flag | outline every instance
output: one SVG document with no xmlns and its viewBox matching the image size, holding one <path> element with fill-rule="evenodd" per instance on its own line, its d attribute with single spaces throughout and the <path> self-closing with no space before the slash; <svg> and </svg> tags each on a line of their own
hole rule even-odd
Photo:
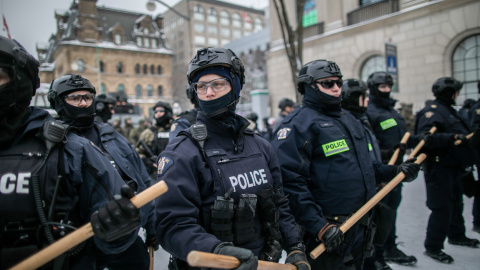
<svg viewBox="0 0 480 270">
<path fill-rule="evenodd" d="M 249 16 L 246 16 L 248 15 L 244 12 L 242 12 L 242 18 L 243 18 L 245 22 L 250 23 L 251 21 Z"/>
<path fill-rule="evenodd" d="M 3 23 L 7 33 L 8 38 L 11 39 L 11 37 L 8 26 L 6 20 L 5 16 L 2 14 L 3 16 Z"/>
</svg>

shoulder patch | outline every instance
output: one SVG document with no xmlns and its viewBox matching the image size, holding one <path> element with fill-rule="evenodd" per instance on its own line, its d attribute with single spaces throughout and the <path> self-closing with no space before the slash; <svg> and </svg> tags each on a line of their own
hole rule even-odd
<svg viewBox="0 0 480 270">
<path fill-rule="evenodd" d="M 477 115 L 480 115 L 480 109 L 476 109 L 475 111 Z"/>
<path fill-rule="evenodd" d="M 437 105 L 435 104 L 431 104 L 431 108 L 437 108 Z"/>
<path fill-rule="evenodd" d="M 429 111 L 424 114 L 426 118 L 431 118 L 434 114 L 434 112 Z"/>
<path fill-rule="evenodd" d="M 281 140 L 286 139 L 291 132 L 292 130 L 289 128 L 284 128 L 280 129 L 277 133 L 277 140 Z"/>
<path fill-rule="evenodd" d="M 172 123 L 172 124 L 170 128 L 170 132 L 171 132 L 175 131 L 178 123 L 176 122 Z"/>
<path fill-rule="evenodd" d="M 157 167 L 157 174 L 160 176 L 164 174 L 168 169 L 169 168 L 173 165 L 173 161 L 171 158 L 167 157 L 162 157 L 158 160 Z"/>
</svg>

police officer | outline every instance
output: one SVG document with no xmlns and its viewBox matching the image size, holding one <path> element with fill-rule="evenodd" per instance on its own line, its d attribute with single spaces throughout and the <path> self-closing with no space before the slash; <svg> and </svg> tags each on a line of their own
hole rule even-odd
<svg viewBox="0 0 480 270">
<path fill-rule="evenodd" d="M 421 135 L 426 139 L 426 143 L 422 150 L 426 152 L 427 158 L 423 164 L 427 194 L 427 205 L 431 212 L 428 222 L 426 238 L 424 243 L 426 255 L 442 263 L 451 263 L 455 260 L 449 255 L 443 252 L 444 242 L 447 237 L 450 244 L 471 247 L 478 247 L 479 240 L 467 238 L 465 234 L 465 226 L 463 216 L 463 189 L 461 179 L 465 167 L 471 166 L 478 163 L 478 157 L 474 150 L 469 148 L 466 136 L 471 130 L 457 111 L 452 107 L 455 103 L 463 84 L 453 78 L 443 77 L 436 80 L 431 89 L 436 99 L 418 113 L 415 128 L 416 134 Z M 434 134 L 428 134 L 428 131 L 434 126 L 438 129 Z M 455 140 L 460 140 L 461 144 L 454 144 Z"/>
<path fill-rule="evenodd" d="M 272 131 L 275 132 L 281 124 L 283 120 L 288 114 L 294 110 L 295 104 L 292 100 L 287 98 L 282 98 L 284 99 L 280 100 L 278 107 L 281 111 L 280 111 L 278 116 L 274 119 L 274 122 L 272 127 Z"/>
<path fill-rule="evenodd" d="M 196 92 L 201 110 L 197 115 L 197 122 L 187 131 L 183 131 L 171 141 L 158 160 L 158 179 L 163 179 L 169 184 L 169 195 L 156 201 L 157 227 L 157 236 L 163 248 L 173 256 L 169 269 L 190 269 L 184 262 L 190 250 L 196 250 L 234 256 L 241 260 L 241 264 L 237 269 L 257 269 L 257 257 L 262 260 L 278 261 L 283 247 L 287 252 L 286 263 L 294 264 L 299 269 L 310 269 L 304 251 L 304 247 L 288 207 L 288 200 L 283 194 L 280 171 L 277 159 L 270 144 L 258 135 L 247 129 L 249 121 L 234 113 L 245 78 L 243 63 L 230 49 L 216 48 L 199 49 L 189 65 L 187 75 L 188 81 Z"/>
<path fill-rule="evenodd" d="M 194 124 L 196 120 L 196 116 L 199 109 L 199 106 L 195 91 L 188 85 L 187 85 L 186 89 L 186 93 L 187 97 L 190 101 L 194 107 L 194 108 L 188 111 L 183 112 L 173 121 L 170 129 L 169 140 L 170 141 L 182 130 L 188 128 L 193 124 Z"/>
<path fill-rule="evenodd" d="M 124 181 L 135 193 L 140 192 L 151 186 L 151 180 L 142 161 L 131 144 L 108 124 L 94 121 L 94 114 L 96 107 L 93 103 L 96 92 L 95 88 L 89 80 L 80 75 L 68 74 L 53 80 L 48 93 L 48 97 L 51 107 L 55 109 L 61 119 L 70 126 L 70 130 L 78 135 L 86 138 L 99 148 L 108 158 L 113 166 L 118 172 Z M 102 270 L 105 266 L 111 269 L 123 269 L 128 266 L 137 269 L 148 269 L 150 261 L 145 244 L 156 246 L 154 223 L 154 203 L 152 202 L 140 208 L 141 218 L 140 226 L 146 228 L 146 243 L 138 235 L 135 242 L 125 251 L 113 254 L 97 252 L 97 267 Z"/>
<path fill-rule="evenodd" d="M 477 152 L 480 152 L 480 139 L 478 135 L 478 130 L 480 127 L 480 99 L 478 99 L 469 111 L 469 118 L 471 127 L 477 134 L 474 139 L 477 145 L 476 146 Z M 480 233 L 480 182 L 476 181 L 476 185 L 473 189 L 474 200 L 472 209 L 473 221 L 473 231 Z M 480 94 L 480 80 L 477 84 L 478 93 Z M 480 176 L 480 169 L 477 163 L 477 172 Z"/>
<path fill-rule="evenodd" d="M 127 198 L 119 195 L 124 184 L 120 176 L 111 165 L 107 157 L 87 140 L 67 131 L 66 126 L 49 115 L 47 111 L 34 107 L 28 107 L 32 97 L 39 85 L 38 70 L 39 63 L 17 42 L 0 36 L 0 125 L 2 131 L 0 137 L 0 177 L 2 184 L 0 190 L 0 225 L 2 229 L 0 233 L 0 268 L 5 269 L 21 261 L 62 236 L 91 221 L 95 236 L 64 254 L 45 266 L 45 269 L 95 269 L 95 250 L 107 253 L 118 253 L 127 249 L 135 240 L 140 217 L 139 212 Z"/>
<path fill-rule="evenodd" d="M 367 110 L 367 114 L 374 131 L 375 135 L 378 140 L 382 155 L 382 159 L 384 163 L 388 163 L 395 150 L 399 147 L 400 151 L 396 164 L 400 164 L 403 160 L 407 145 L 399 144 L 407 130 L 404 118 L 394 108 L 397 101 L 390 96 L 393 85 L 393 78 L 387 72 L 374 72 L 368 78 L 367 83 L 370 93 L 370 100 Z M 413 256 L 408 256 L 399 249 L 396 244 L 396 216 L 389 235 L 384 245 L 378 245 L 376 248 L 376 260 L 385 266 L 384 261 L 398 263 L 404 265 L 414 265 L 418 260 Z M 400 204 L 402 197 L 402 183 L 399 183 L 382 201 L 396 212 Z M 414 141 L 410 140 L 409 146 Z"/>
<path fill-rule="evenodd" d="M 107 123 L 111 118 L 114 113 L 115 104 L 115 100 L 112 98 L 104 94 L 100 94 L 95 96 L 95 116 L 94 120 L 99 123 Z"/>
<path fill-rule="evenodd" d="M 289 195 L 290 207 L 295 210 L 294 214 L 298 223 L 304 226 L 306 233 L 305 238 L 307 250 L 311 250 L 323 242 L 327 251 L 315 260 L 309 260 L 313 269 L 342 269 L 349 266 L 360 270 L 363 265 L 363 248 L 369 241 L 364 241 L 364 231 L 369 226 L 368 215 L 357 223 L 344 235 L 339 227 L 349 216 L 355 212 L 375 194 L 376 179 L 380 181 L 390 180 L 400 171 L 405 172 L 407 181 L 413 180 L 418 173 L 419 165 L 409 162 L 396 166 L 383 165 L 370 159 L 364 129 L 357 119 L 340 108 L 341 100 L 342 74 L 335 62 L 324 60 L 317 60 L 306 64 L 301 68 L 298 79 L 298 91 L 304 96 L 302 106 L 288 115 L 284 120 L 272 142 L 273 147 L 278 156 L 280 162 L 285 192 Z"/>
<path fill-rule="evenodd" d="M 165 148 L 167 146 L 169 139 L 169 134 L 171 123 L 173 119 L 173 112 L 171 106 L 167 102 L 159 101 L 153 106 L 154 120 L 154 126 L 145 130 L 140 134 L 139 141 L 142 144 L 137 144 L 137 149 L 152 179 L 155 179 L 156 175 L 156 171 L 154 166 L 156 158 Z"/>
</svg>

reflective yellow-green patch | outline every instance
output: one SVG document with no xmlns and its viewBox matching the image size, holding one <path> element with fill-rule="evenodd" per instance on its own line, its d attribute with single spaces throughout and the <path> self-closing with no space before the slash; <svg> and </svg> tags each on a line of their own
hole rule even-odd
<svg viewBox="0 0 480 270">
<path fill-rule="evenodd" d="M 385 130 L 392 127 L 396 126 L 397 124 L 396 120 L 392 118 L 385 120 L 381 122 L 380 121 L 380 125 L 383 131 L 384 130 Z"/>
<path fill-rule="evenodd" d="M 326 157 L 333 155 L 350 150 L 345 140 L 343 139 L 341 140 L 334 141 L 326 144 L 321 145 L 324 151 Z"/>
</svg>

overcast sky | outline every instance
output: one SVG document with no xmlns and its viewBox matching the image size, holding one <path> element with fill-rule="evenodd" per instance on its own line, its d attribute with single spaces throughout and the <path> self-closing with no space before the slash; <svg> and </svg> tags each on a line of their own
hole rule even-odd
<svg viewBox="0 0 480 270">
<path fill-rule="evenodd" d="M 50 35 L 56 33 L 56 24 L 54 16 L 55 9 L 66 10 L 70 7 L 73 0 L 0 0 L 0 14 L 4 14 L 11 36 L 18 41 L 33 55 L 37 58 L 36 47 L 36 42 L 47 43 Z M 98 0 L 96 5 L 125 10 L 129 10 L 149 14 L 153 13 L 148 11 L 145 6 L 147 0 Z M 264 9 L 268 4 L 268 0 L 222 0 L 224 1 L 258 9 Z M 155 15 L 166 10 L 166 7 L 157 3 L 157 9 L 153 14 Z M 0 22 L 0 35 L 7 36 L 2 18 Z M 173 7 L 179 0 L 163 0 L 161 1 Z"/>
</svg>

